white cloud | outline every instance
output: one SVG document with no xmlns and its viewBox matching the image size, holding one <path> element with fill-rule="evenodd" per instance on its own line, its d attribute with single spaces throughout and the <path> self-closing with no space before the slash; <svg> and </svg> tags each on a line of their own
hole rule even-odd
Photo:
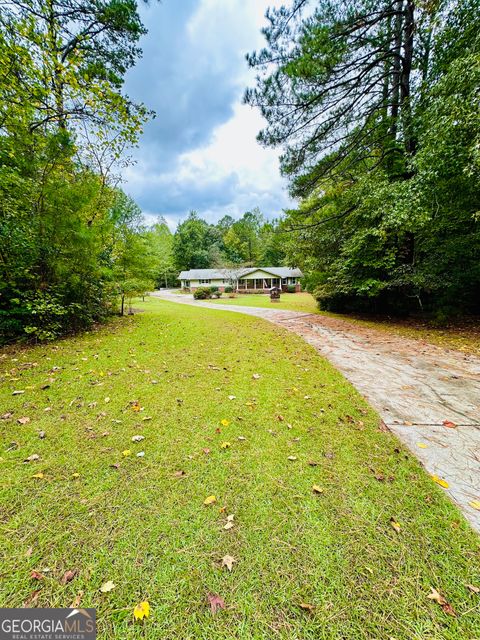
<svg viewBox="0 0 480 640">
<path fill-rule="evenodd" d="M 204 71 L 206 77 L 211 78 L 212 70 L 229 80 L 237 89 L 226 113 L 228 120 L 216 126 L 199 146 L 178 153 L 169 166 L 155 166 L 155 156 L 151 152 L 140 155 L 138 164 L 126 170 L 127 188 L 145 210 L 146 218 L 151 222 L 155 215 L 165 215 L 171 224 L 187 214 L 190 209 L 195 209 L 210 221 L 214 221 L 227 213 L 236 217 L 257 205 L 269 217 L 280 215 L 282 207 L 291 205 L 286 190 L 286 185 L 279 172 L 278 151 L 261 147 L 256 140 L 256 135 L 265 124 L 259 112 L 241 103 L 245 87 L 254 84 L 254 73 L 245 62 L 245 54 L 264 45 L 261 29 L 265 24 L 264 14 L 268 7 L 282 4 L 281 0 L 202 0 L 184 27 L 185 45 L 194 52 L 195 66 L 185 71 L 187 83 L 192 74 L 197 74 L 197 82 Z M 215 92 L 216 86 L 205 86 L 206 91 Z M 182 127 L 188 127 L 191 123 L 183 122 Z"/>
</svg>

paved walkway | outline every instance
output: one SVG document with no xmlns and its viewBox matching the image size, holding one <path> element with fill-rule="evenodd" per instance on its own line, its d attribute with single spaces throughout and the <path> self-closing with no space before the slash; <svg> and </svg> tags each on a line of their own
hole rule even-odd
<svg viewBox="0 0 480 640">
<path fill-rule="evenodd" d="M 446 480 L 450 486 L 446 490 L 462 510 L 475 529 L 480 532 L 480 512 L 469 504 L 480 500 L 480 358 L 445 349 L 420 341 L 406 339 L 386 332 L 363 327 L 350 322 L 312 314 L 275 309 L 219 304 L 193 300 L 193 296 L 179 295 L 169 291 L 160 291 L 152 295 L 168 300 L 212 309 L 243 313 L 265 319 L 298 334 L 335 365 L 380 414 L 386 424 L 424 465 L 428 472 Z M 454 428 L 445 427 L 444 420 L 456 424 Z"/>
</svg>

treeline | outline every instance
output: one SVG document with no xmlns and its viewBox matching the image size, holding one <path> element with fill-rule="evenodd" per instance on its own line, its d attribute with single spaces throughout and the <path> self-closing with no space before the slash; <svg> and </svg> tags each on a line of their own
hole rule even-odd
<svg viewBox="0 0 480 640">
<path fill-rule="evenodd" d="M 284 225 L 291 230 L 287 247 L 288 260 L 308 272 L 321 307 L 342 311 L 359 310 L 405 313 L 413 311 L 432 312 L 443 318 L 458 312 L 480 312 L 480 13 L 477 0 L 417 2 L 410 0 L 294 0 L 287 6 L 269 12 L 269 25 L 265 31 L 266 48 L 248 58 L 259 74 L 256 88 L 246 92 L 246 102 L 259 107 L 268 124 L 258 137 L 264 145 L 282 147 L 281 168 L 290 181 L 292 195 L 299 199 L 299 207 L 288 212 Z"/>
<path fill-rule="evenodd" d="M 128 162 L 127 151 L 135 143 L 149 114 L 143 105 L 132 103 L 122 90 L 123 75 L 139 56 L 138 39 L 144 32 L 134 1 L 120 0 L 4 0 L 0 15 L 0 342 L 29 336 L 43 340 L 86 327 L 123 307 L 126 300 L 150 287 L 164 272 L 163 246 L 172 242 L 165 224 L 146 232 L 139 207 L 118 187 L 118 170 Z"/>
<path fill-rule="evenodd" d="M 237 221 L 227 214 L 216 224 L 210 224 L 200 218 L 196 212 L 191 212 L 185 221 L 179 224 L 173 238 L 173 262 L 178 271 L 196 268 L 213 268 L 237 265 L 250 266 L 279 266 L 285 263 L 286 257 L 283 238 L 280 233 L 280 224 L 278 220 L 266 221 L 259 209 L 255 209 L 245 213 Z"/>
</svg>

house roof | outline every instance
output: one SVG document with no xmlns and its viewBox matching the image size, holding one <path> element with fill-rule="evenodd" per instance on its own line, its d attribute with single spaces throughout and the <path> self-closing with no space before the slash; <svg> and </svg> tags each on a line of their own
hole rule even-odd
<svg viewBox="0 0 480 640">
<path fill-rule="evenodd" d="M 180 280 L 219 279 L 228 279 L 232 277 L 240 278 L 259 270 L 266 272 L 276 277 L 284 278 L 289 277 L 303 277 L 303 274 L 299 268 L 275 267 L 251 267 L 235 269 L 228 268 L 220 269 L 193 269 L 181 272 L 178 277 Z"/>
</svg>

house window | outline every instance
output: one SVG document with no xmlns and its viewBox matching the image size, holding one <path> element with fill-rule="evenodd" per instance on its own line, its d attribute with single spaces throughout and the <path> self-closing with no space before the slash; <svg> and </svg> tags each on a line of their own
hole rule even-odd
<svg viewBox="0 0 480 640">
<path fill-rule="evenodd" d="M 201 284 L 210 284 L 211 282 L 211 280 L 209 279 L 200 279 L 199 282 Z"/>
</svg>

